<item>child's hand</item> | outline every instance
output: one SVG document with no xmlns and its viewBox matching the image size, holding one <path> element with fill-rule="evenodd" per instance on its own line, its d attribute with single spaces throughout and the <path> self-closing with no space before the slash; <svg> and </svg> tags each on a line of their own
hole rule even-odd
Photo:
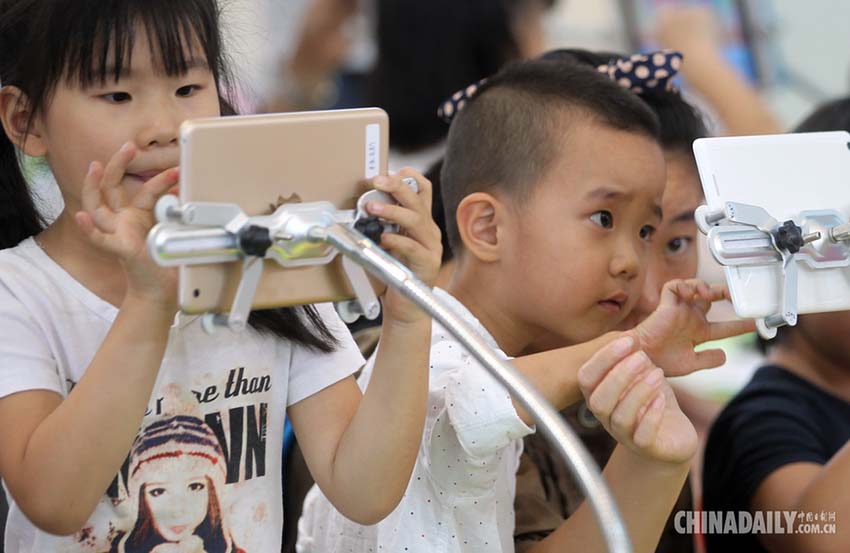
<svg viewBox="0 0 850 553">
<path fill-rule="evenodd" d="M 578 381 L 588 407 L 604 427 L 617 441 L 644 456 L 657 461 L 676 464 L 689 462 L 697 450 L 698 438 L 692 423 L 681 411 L 670 386 L 665 379 L 662 370 L 654 365 L 647 355 L 641 351 L 635 352 L 636 344 L 633 338 L 626 336 L 601 349 L 578 370 Z"/>
<path fill-rule="evenodd" d="M 158 266 L 149 256 L 146 245 L 147 236 L 156 221 L 153 212 L 156 201 L 170 189 L 178 183 L 179 176 L 176 167 L 160 173 L 144 183 L 133 197 L 129 199 L 122 183 L 129 165 L 136 155 L 136 148 L 128 142 L 112 157 L 105 167 L 96 161 L 91 164 L 82 189 L 82 210 L 75 215 L 76 222 L 95 246 L 120 259 L 127 273 L 128 281 L 128 292 L 171 305 L 176 301 L 177 271 Z"/>
<path fill-rule="evenodd" d="M 380 246 L 406 265 L 417 277 L 429 286 L 433 286 L 440 267 L 442 251 L 440 230 L 431 218 L 432 183 L 414 169 L 406 168 L 396 174 L 386 177 L 377 177 L 373 182 L 374 187 L 393 196 L 399 205 L 391 205 L 373 202 L 366 205 L 369 213 L 398 225 L 401 231 L 399 234 L 382 234 Z M 389 288 L 384 299 L 384 320 L 395 320 L 405 322 L 412 322 L 426 316 L 422 311 L 394 289 Z M 402 180 L 405 178 L 413 178 L 418 182 L 419 192 L 415 192 Z"/>
<path fill-rule="evenodd" d="M 659 10 L 654 33 L 657 40 L 663 47 L 680 51 L 686 56 L 703 52 L 719 52 L 722 46 L 721 32 L 716 18 L 710 7 L 702 5 L 668 5 Z"/>
<path fill-rule="evenodd" d="M 669 281 L 663 288 L 659 305 L 649 317 L 635 328 L 633 332 L 640 342 L 640 348 L 648 354 L 654 363 L 663 369 L 666 376 L 682 376 L 701 369 L 716 367 L 726 362 L 724 350 L 714 349 L 696 352 L 694 347 L 705 342 L 721 339 L 755 331 L 754 321 L 736 321 L 709 323 L 706 316 L 713 302 L 729 298 L 726 286 L 709 286 L 699 279 L 686 280 Z"/>
</svg>

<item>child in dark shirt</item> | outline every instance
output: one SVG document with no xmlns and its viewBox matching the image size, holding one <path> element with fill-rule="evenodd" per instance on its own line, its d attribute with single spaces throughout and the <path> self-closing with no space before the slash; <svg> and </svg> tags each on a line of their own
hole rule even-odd
<svg viewBox="0 0 850 553">
<path fill-rule="evenodd" d="M 760 520 L 772 519 L 772 532 L 726 533 L 707 533 L 708 551 L 794 552 L 847 551 L 850 544 L 850 533 L 841 528 L 850 518 L 850 506 L 846 486 L 850 479 L 850 447 L 846 446 L 850 432 L 850 355 L 846 338 L 850 325 L 850 312 L 801 315 L 797 327 L 780 329 L 777 339 L 767 345 L 767 364 L 758 370 L 751 381 L 726 407 L 713 426 L 707 444 L 704 469 L 704 507 L 706 511 L 737 512 L 748 511 L 752 514 L 754 529 Z M 850 130 L 850 97 L 824 105 L 797 128 L 797 132 Z M 800 524 L 816 521 L 824 533 L 789 533 Z M 778 519 L 771 512 L 784 511 Z"/>
</svg>

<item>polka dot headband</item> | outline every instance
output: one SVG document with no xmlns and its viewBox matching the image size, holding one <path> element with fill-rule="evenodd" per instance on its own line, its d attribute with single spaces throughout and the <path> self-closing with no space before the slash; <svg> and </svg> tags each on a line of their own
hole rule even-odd
<svg viewBox="0 0 850 553">
<path fill-rule="evenodd" d="M 653 90 L 675 90 L 672 79 L 679 72 L 684 56 L 678 51 L 666 50 L 648 54 L 637 54 L 612 60 L 608 64 L 598 66 L 598 71 L 608 76 L 622 87 L 638 94 Z"/>
<path fill-rule="evenodd" d="M 638 94 L 654 90 L 674 91 L 673 79 L 679 70 L 683 61 L 683 56 L 680 52 L 669 50 L 665 50 L 647 54 L 636 54 L 614 59 L 607 64 L 599 65 L 596 69 L 624 88 Z M 451 122 L 456 115 L 487 81 L 485 78 L 457 92 L 439 106 L 437 113 L 439 117 L 447 123 Z"/>
<path fill-rule="evenodd" d="M 468 100 L 472 98 L 477 91 L 487 82 L 487 78 L 485 78 L 455 93 L 440 105 L 437 111 L 438 116 L 447 123 L 451 123 L 456 113 L 464 108 Z"/>
</svg>

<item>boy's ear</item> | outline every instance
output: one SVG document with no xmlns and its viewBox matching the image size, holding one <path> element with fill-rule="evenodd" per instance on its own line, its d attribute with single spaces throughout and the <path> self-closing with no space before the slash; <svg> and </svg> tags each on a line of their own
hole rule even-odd
<svg viewBox="0 0 850 553">
<path fill-rule="evenodd" d="M 37 124 L 32 126 L 28 131 L 27 127 L 32 119 L 32 113 L 30 103 L 26 95 L 17 87 L 11 85 L 0 88 L 0 117 L 5 133 L 13 144 L 26 154 L 32 157 L 40 157 L 46 155 L 46 148 L 40 133 L 36 128 Z"/>
<path fill-rule="evenodd" d="M 482 192 L 476 192 L 465 197 L 458 206 L 456 213 L 456 219 L 459 233 L 465 251 L 484 262 L 496 262 L 503 256 L 504 242 L 504 228 L 506 221 L 506 205 L 497 198 L 490 194 Z"/>
</svg>

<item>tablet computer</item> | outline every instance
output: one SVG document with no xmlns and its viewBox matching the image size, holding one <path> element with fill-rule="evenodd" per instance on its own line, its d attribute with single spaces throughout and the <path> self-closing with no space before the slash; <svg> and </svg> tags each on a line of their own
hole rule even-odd
<svg viewBox="0 0 850 553">
<path fill-rule="evenodd" d="M 341 209 L 354 209 L 357 198 L 363 193 L 363 181 L 387 173 L 388 116 L 378 108 L 243 116 L 191 120 L 182 124 L 180 136 L 180 204 L 191 202 L 220 202 L 236 204 L 249 216 L 270 214 L 283 203 L 328 201 Z M 341 267 L 341 255 L 330 264 L 283 269 L 274 261 L 266 260 L 252 308 L 259 309 L 351 299 L 354 294 Z M 230 310 L 242 274 L 242 263 L 180 266 L 179 307 L 186 313 L 225 312 Z"/>
<path fill-rule="evenodd" d="M 830 210 L 837 211 L 844 222 L 850 219 L 850 132 L 833 132 L 699 139 L 693 145 L 707 206 L 709 211 L 722 210 L 726 202 L 736 202 L 761 207 L 780 223 L 790 219 L 802 226 L 800 212 Z M 780 312 L 782 299 L 782 269 L 779 263 L 770 265 L 723 267 L 737 315 L 744 318 L 763 318 Z M 850 309 L 850 266 L 814 269 L 805 263 L 797 261 L 798 281 L 797 310 L 798 314 Z"/>
</svg>

